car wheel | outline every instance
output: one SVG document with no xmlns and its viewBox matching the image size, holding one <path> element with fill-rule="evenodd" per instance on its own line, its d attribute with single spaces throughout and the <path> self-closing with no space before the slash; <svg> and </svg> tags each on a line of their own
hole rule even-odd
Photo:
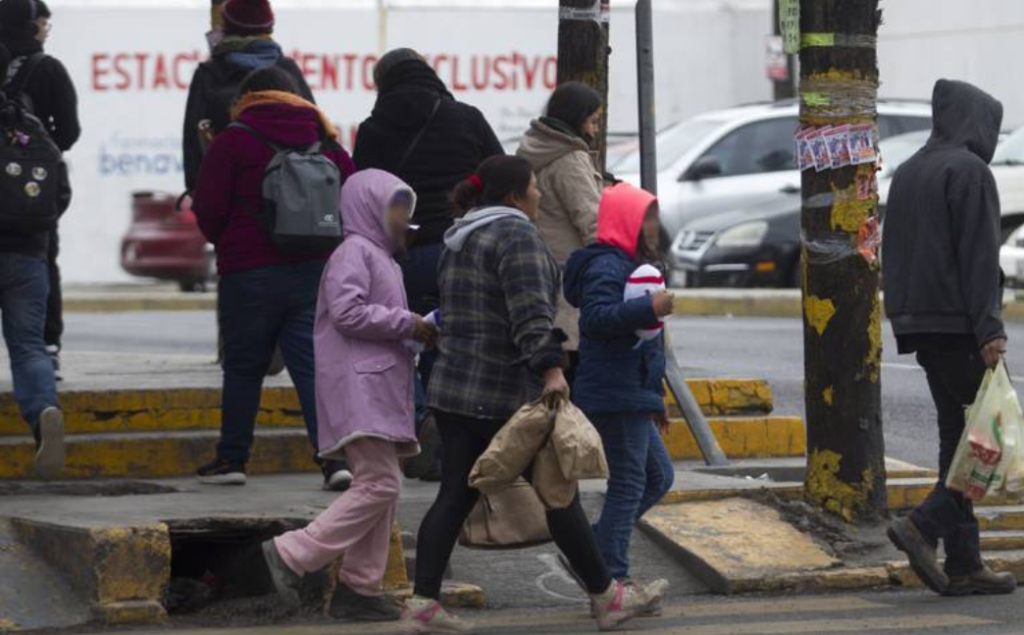
<svg viewBox="0 0 1024 635">
<path fill-rule="evenodd" d="M 206 281 L 194 280 L 184 280 L 179 282 L 179 287 L 183 293 L 205 293 L 207 290 L 207 285 Z"/>
</svg>

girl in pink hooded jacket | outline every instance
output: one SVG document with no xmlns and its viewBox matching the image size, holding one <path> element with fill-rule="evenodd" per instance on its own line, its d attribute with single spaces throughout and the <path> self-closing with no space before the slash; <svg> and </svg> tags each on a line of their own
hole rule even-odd
<svg viewBox="0 0 1024 635">
<path fill-rule="evenodd" d="M 306 527 L 264 543 L 263 550 L 271 576 L 282 598 L 295 608 L 299 603 L 298 590 L 302 575 L 320 570 L 344 554 L 332 614 L 342 618 L 369 621 L 398 620 L 400 610 L 381 597 L 392 525 L 399 498 L 401 479 L 399 458 L 419 453 L 413 414 L 413 354 L 403 339 L 433 344 L 438 332 L 428 321 L 408 311 L 401 271 L 393 257 L 405 249 L 406 235 L 416 199 L 412 189 L 396 177 L 379 170 L 366 170 L 351 177 L 341 190 L 345 241 L 331 257 L 321 283 L 315 327 L 316 385 L 321 455 L 324 459 L 345 458 L 355 476 L 351 489 Z"/>
</svg>

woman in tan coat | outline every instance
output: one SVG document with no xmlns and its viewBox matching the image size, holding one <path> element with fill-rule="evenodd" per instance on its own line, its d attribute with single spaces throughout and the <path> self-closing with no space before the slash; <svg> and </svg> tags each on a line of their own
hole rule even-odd
<svg viewBox="0 0 1024 635">
<path fill-rule="evenodd" d="M 542 195 L 540 214 L 536 224 L 542 237 L 563 269 L 571 254 L 594 241 L 597 225 L 597 218 L 603 187 L 603 178 L 597 166 L 593 144 L 597 134 L 603 104 L 598 93 L 587 85 L 571 81 L 558 87 L 550 99 L 545 116 L 533 121 L 522 142 L 517 154 L 531 163 Z M 565 347 L 571 357 L 570 380 L 578 362 L 579 314 L 560 294 L 556 324 L 568 337 Z"/>
</svg>

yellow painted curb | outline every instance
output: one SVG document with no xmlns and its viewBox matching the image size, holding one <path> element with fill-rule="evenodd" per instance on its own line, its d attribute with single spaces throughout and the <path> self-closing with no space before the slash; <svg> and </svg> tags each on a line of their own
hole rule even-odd
<svg viewBox="0 0 1024 635">
<path fill-rule="evenodd" d="M 1013 507 L 980 507 L 975 509 L 982 531 L 1024 531 L 1024 508 L 1017 506 Z"/>
<path fill-rule="evenodd" d="M 705 416 L 770 414 L 773 408 L 773 395 L 767 381 L 752 379 L 699 379 L 686 380 L 690 390 Z M 681 416 L 681 413 L 670 390 L 665 389 L 666 396 L 665 403 L 670 416 Z"/>
<path fill-rule="evenodd" d="M 452 609 L 464 609 L 479 610 L 487 608 L 487 602 L 485 593 L 479 586 L 463 583 L 447 581 L 443 583 L 441 595 L 441 603 L 445 606 Z M 412 588 L 406 588 L 387 592 L 388 597 L 395 601 L 402 602 L 412 597 L 413 593 Z"/>
<path fill-rule="evenodd" d="M 806 455 L 806 436 L 803 420 L 797 417 L 738 417 L 710 419 L 709 424 L 724 453 L 731 459 L 801 457 Z M 671 457 L 675 460 L 693 460 L 702 458 L 699 448 L 685 421 L 675 420 L 663 437 Z"/>
<path fill-rule="evenodd" d="M 190 475 L 204 461 L 212 457 L 218 434 L 211 432 L 187 433 L 114 434 L 68 437 L 66 467 L 63 478 L 72 479 L 101 478 L 162 478 Z M 304 430 L 260 430 L 257 434 L 248 468 L 250 473 L 259 474 L 313 471 L 318 469 L 313 460 L 313 449 Z M 0 479 L 16 479 L 28 477 L 34 456 L 34 443 L 30 440 L 0 444 Z"/>
<path fill-rule="evenodd" d="M 95 616 L 112 624 L 161 623 L 167 616 L 161 604 L 171 573 L 171 546 L 168 528 L 164 523 L 130 527 L 94 528 L 62 526 L 14 518 L 10 520 L 21 542 L 28 545 L 45 560 L 66 575 L 72 583 L 90 602 Z"/>
<path fill-rule="evenodd" d="M 65 297 L 64 304 L 64 311 L 71 313 L 112 313 L 158 311 L 214 311 L 216 307 L 216 298 L 211 296 L 198 296 L 192 297 L 183 295 L 163 298 L 151 297 Z"/>
<path fill-rule="evenodd" d="M 220 425 L 221 390 L 217 389 L 190 388 L 185 389 L 159 390 L 155 389 L 67 392 L 60 395 L 61 406 L 65 414 L 65 429 L 68 434 L 80 434 L 198 430 L 217 430 Z M 305 428 L 296 392 L 290 388 L 264 388 L 256 423 L 262 426 Z M 0 395 L 0 436 L 24 436 L 28 431 L 11 394 Z"/>
<path fill-rule="evenodd" d="M 133 432 L 168 432 L 192 430 L 217 430 L 220 425 L 221 392 L 219 388 L 186 388 L 166 390 L 155 389 L 63 392 L 59 397 L 65 414 L 65 430 L 70 435 Z M 687 381 L 706 416 L 733 414 L 768 414 L 772 408 L 771 390 L 765 381 L 745 379 L 695 379 Z M 305 428 L 296 391 L 289 388 L 264 388 L 257 425 L 284 428 Z M 26 436 L 27 430 L 12 395 L 8 393 L 0 395 L 0 436 Z M 665 402 L 671 412 L 679 412 L 670 396 Z"/>
<path fill-rule="evenodd" d="M 677 295 L 675 299 L 675 315 L 684 317 L 689 316 L 723 316 L 797 318 L 803 317 L 800 297 L 762 297 L 752 296 L 748 297 L 738 296 L 731 297 L 710 295 L 706 296 Z"/>
</svg>

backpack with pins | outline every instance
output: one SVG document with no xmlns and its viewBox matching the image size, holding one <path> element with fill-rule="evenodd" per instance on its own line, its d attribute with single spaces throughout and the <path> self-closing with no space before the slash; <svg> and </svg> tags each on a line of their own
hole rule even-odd
<svg viewBox="0 0 1024 635">
<path fill-rule="evenodd" d="M 250 126 L 236 122 L 229 126 L 243 130 L 274 151 L 274 155 L 265 168 L 262 184 L 262 201 L 254 215 L 278 251 L 283 254 L 294 255 L 322 253 L 335 248 L 342 240 L 342 223 L 340 209 L 341 170 L 323 152 L 323 141 L 304 148 L 283 147 L 270 141 L 267 137 Z"/>
<path fill-rule="evenodd" d="M 22 91 L 9 92 L 6 86 L 0 93 L 0 233 L 27 234 L 51 231 L 55 228 L 58 220 L 70 201 L 70 189 L 66 167 L 61 152 L 52 139 L 43 122 L 32 114 L 30 103 L 21 97 Z"/>
</svg>

